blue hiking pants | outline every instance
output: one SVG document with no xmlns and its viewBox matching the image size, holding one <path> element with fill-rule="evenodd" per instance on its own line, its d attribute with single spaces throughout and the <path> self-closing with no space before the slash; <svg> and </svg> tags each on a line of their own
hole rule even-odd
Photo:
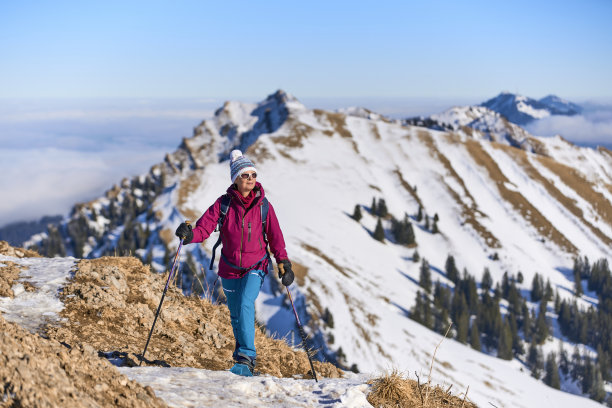
<svg viewBox="0 0 612 408">
<path fill-rule="evenodd" d="M 221 278 L 223 289 L 227 299 L 227 303 L 230 313 L 232 327 L 236 344 L 233 358 L 237 359 L 238 355 L 247 356 L 254 364 L 256 356 L 255 343 L 255 301 L 258 295 L 264 280 L 265 274 L 262 270 L 251 270 L 241 278 L 235 279 L 229 279 Z"/>
</svg>

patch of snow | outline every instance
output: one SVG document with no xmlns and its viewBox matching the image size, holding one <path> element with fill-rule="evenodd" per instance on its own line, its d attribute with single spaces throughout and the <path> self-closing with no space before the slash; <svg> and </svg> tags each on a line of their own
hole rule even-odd
<svg viewBox="0 0 612 408">
<path fill-rule="evenodd" d="M 0 261 L 10 261 L 18 264 L 25 268 L 20 274 L 19 282 L 27 281 L 37 289 L 33 292 L 26 291 L 21 283 L 14 284 L 14 298 L 0 297 L 0 310 L 7 321 L 14 322 L 35 333 L 43 324 L 54 323 L 61 321 L 59 314 L 64 307 L 58 296 L 58 292 L 67 282 L 76 263 L 75 258 L 17 258 L 0 255 Z"/>
<path fill-rule="evenodd" d="M 371 407 L 366 398 L 370 386 L 364 383 L 370 378 L 366 375 L 347 374 L 347 378 L 339 379 L 322 378 L 318 381 L 286 378 L 278 378 L 266 375 L 254 377 L 239 377 L 227 371 L 215 371 L 191 368 L 136 367 L 132 368 L 123 367 L 118 370 L 131 379 L 152 387 L 157 395 L 172 407 L 245 407 L 243 406 L 280 408 L 289 407 L 333 407 L 354 408 Z"/>
</svg>

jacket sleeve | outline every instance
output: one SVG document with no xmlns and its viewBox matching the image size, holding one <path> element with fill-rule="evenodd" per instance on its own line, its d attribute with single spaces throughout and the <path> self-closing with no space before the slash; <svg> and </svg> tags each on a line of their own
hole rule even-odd
<svg viewBox="0 0 612 408">
<path fill-rule="evenodd" d="M 202 242 L 210 236 L 215 229 L 217 225 L 218 219 L 220 213 L 220 209 L 221 197 L 215 201 L 215 202 L 200 218 L 196 223 L 196 225 L 193 229 L 193 238 L 192 243 L 198 243 Z"/>
<path fill-rule="evenodd" d="M 270 246 L 272 252 L 276 260 L 277 264 L 283 260 L 288 259 L 287 253 L 285 247 L 285 243 L 283 235 L 277 218 L 274 210 L 272 204 L 269 204 L 269 208 L 266 225 L 266 233 Z"/>
</svg>

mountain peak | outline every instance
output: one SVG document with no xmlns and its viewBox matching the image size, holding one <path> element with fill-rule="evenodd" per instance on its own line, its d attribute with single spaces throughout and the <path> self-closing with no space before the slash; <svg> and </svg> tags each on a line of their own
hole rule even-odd
<svg viewBox="0 0 612 408">
<path fill-rule="evenodd" d="M 280 104 L 284 104 L 290 102 L 299 102 L 297 98 L 281 89 L 278 89 L 277 91 L 272 94 L 268 95 L 265 101 L 267 102 L 270 101 L 275 101 Z"/>
<path fill-rule="evenodd" d="M 520 125 L 525 125 L 537 119 L 540 119 L 552 115 L 573 115 L 577 114 L 581 111 L 581 107 L 568 101 L 562 99 L 554 95 L 549 95 L 539 100 L 505 91 L 502 91 L 499 95 L 484 102 L 480 105 L 499 113 L 505 117 L 511 122 Z"/>
</svg>

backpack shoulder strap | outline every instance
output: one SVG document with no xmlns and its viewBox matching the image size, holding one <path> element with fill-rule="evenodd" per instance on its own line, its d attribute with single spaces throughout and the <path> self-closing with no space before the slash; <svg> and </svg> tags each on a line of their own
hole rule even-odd
<svg viewBox="0 0 612 408">
<path fill-rule="evenodd" d="M 269 202 L 265 196 L 262 201 L 262 205 L 260 206 L 261 212 L 262 228 L 264 239 L 264 241 L 267 245 L 268 242 L 266 233 L 267 217 L 269 209 Z"/>
<path fill-rule="evenodd" d="M 222 227 L 229 208 L 231 202 L 231 198 L 229 194 L 226 194 L 222 196 L 222 197 L 220 205 L 220 212 L 219 217 L 217 223 L 217 227 L 216 231 L 221 231 L 221 227 Z"/>
<path fill-rule="evenodd" d="M 220 232 L 222 227 L 230 205 L 231 199 L 228 193 L 222 196 L 220 206 L 220 212 L 219 217 L 217 223 L 217 227 L 215 231 L 219 231 Z M 214 264 L 216 249 L 220 245 L 222 240 L 219 232 L 219 236 L 213 247 L 212 255 L 210 264 L 209 269 L 212 270 Z"/>
</svg>

